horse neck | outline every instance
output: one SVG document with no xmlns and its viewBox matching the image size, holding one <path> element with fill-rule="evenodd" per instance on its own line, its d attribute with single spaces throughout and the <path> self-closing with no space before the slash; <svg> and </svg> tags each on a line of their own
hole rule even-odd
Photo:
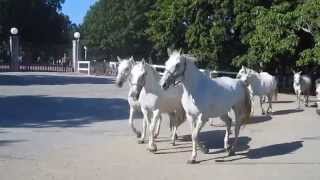
<svg viewBox="0 0 320 180">
<path fill-rule="evenodd" d="M 184 77 L 182 81 L 183 87 L 186 91 L 192 94 L 196 92 L 197 90 L 198 84 L 200 84 L 203 80 L 207 78 L 193 63 L 187 60 L 185 69 L 186 68 L 184 73 Z"/>
<path fill-rule="evenodd" d="M 260 86 L 261 78 L 260 74 L 254 71 L 250 74 L 252 74 L 251 77 L 252 75 L 250 82 L 250 84 L 253 88 L 253 90 L 257 90 Z"/>
<path fill-rule="evenodd" d="M 159 84 L 160 76 L 150 65 L 146 64 L 145 67 L 145 69 L 147 73 L 145 79 L 145 85 L 144 87 L 147 92 L 154 92 L 160 90 L 161 88 Z"/>
</svg>

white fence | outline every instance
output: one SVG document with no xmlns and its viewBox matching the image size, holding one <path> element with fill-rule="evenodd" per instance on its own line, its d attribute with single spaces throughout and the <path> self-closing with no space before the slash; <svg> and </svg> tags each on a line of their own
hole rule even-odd
<svg viewBox="0 0 320 180">
<path fill-rule="evenodd" d="M 207 75 L 211 78 L 217 76 L 218 74 L 229 75 L 233 76 L 237 75 L 237 72 L 220 71 L 213 70 L 213 71 L 202 69 L 200 69 L 200 71 Z M 165 68 L 165 66 L 163 65 L 150 65 L 153 66 L 158 72 L 160 69 L 160 74 L 162 75 Z"/>
<path fill-rule="evenodd" d="M 200 71 L 201 71 L 207 75 L 212 78 L 217 76 L 220 75 L 234 76 L 238 73 L 236 72 L 220 71 L 214 71 L 216 70 L 210 71 L 211 70 L 200 69 Z M 114 71 L 113 75 L 116 75 L 117 73 L 116 74 L 118 63 L 117 61 L 111 61 L 108 63 L 109 68 L 113 71 Z M 152 64 L 151 66 L 154 68 L 162 75 L 165 69 L 165 66 L 163 65 L 158 65 Z"/>
<path fill-rule="evenodd" d="M 92 61 L 78 61 L 78 72 L 83 71 L 87 71 L 87 74 L 90 75 L 90 70 L 91 72 L 90 66 L 90 62 Z M 80 66 L 82 64 L 87 64 L 87 68 L 86 66 L 85 68 Z"/>
</svg>

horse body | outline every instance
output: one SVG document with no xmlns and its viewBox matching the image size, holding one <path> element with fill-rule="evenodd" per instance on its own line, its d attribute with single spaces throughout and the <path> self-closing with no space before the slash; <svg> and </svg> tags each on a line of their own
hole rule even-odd
<svg viewBox="0 0 320 180">
<path fill-rule="evenodd" d="M 272 98 L 274 94 L 276 98 L 277 96 L 277 82 L 275 77 L 266 72 L 262 72 L 258 73 L 255 71 L 246 67 L 242 66 L 236 77 L 247 83 L 251 92 L 251 97 L 253 101 L 254 96 L 258 96 L 260 100 L 260 105 L 262 113 L 263 114 L 265 114 L 265 111 L 263 107 L 264 99 L 263 97 L 266 96 L 268 99 L 269 106 L 267 110 L 267 114 L 272 112 Z"/>
<path fill-rule="evenodd" d="M 317 107 L 316 111 L 320 116 L 320 79 L 318 79 L 315 81 L 316 87 L 316 91 L 317 103 Z"/>
<path fill-rule="evenodd" d="M 304 96 L 305 106 L 308 106 L 309 101 L 309 97 L 311 89 L 311 81 L 310 77 L 309 77 L 305 75 L 301 75 L 302 72 L 301 71 L 299 72 L 294 72 L 294 80 L 293 85 L 294 91 L 296 95 L 298 104 L 298 109 L 300 109 L 301 99 L 301 95 L 303 94 Z"/>
<path fill-rule="evenodd" d="M 185 118 L 185 113 L 181 103 L 182 92 L 182 87 L 180 86 L 174 88 L 170 88 L 168 91 L 164 91 L 160 86 L 158 82 L 160 78 L 159 74 L 150 66 L 143 62 L 134 66 L 131 73 L 132 75 L 131 83 L 132 85 L 132 92 L 131 96 L 138 100 L 141 106 L 141 109 L 144 116 L 144 121 L 150 122 L 150 132 L 149 151 L 156 151 L 156 146 L 154 143 L 154 129 L 156 124 L 158 120 L 161 121 L 161 114 L 165 113 L 169 115 L 170 121 L 170 125 L 173 130 L 172 137 L 172 143 L 175 144 L 177 127 L 184 122 Z M 146 135 L 143 133 L 142 138 Z"/>
<path fill-rule="evenodd" d="M 235 152 L 235 148 L 237 143 L 241 124 L 250 117 L 251 107 L 250 95 L 248 90 L 244 83 L 240 80 L 228 78 L 227 77 L 217 78 L 212 80 L 201 73 L 188 56 L 182 55 L 178 52 L 174 52 L 170 54 L 169 59 L 166 63 L 166 70 L 160 82 L 162 88 L 167 89 L 177 81 L 181 81 L 183 88 L 183 95 L 181 100 L 183 107 L 186 112 L 187 119 L 190 120 L 192 129 L 192 153 L 191 160 L 187 163 L 195 163 L 197 154 L 196 147 L 198 144 L 198 136 L 201 129 L 210 117 L 220 117 L 226 124 L 227 128 L 224 141 L 225 148 L 229 151 L 229 155 L 233 155 Z M 228 112 L 232 109 L 235 113 L 235 140 L 230 148 L 228 142 L 231 129 L 231 125 L 232 119 L 228 116 Z"/>
<path fill-rule="evenodd" d="M 119 65 L 117 71 L 116 84 L 118 87 L 122 87 L 125 82 L 126 82 L 129 77 L 130 79 L 130 74 L 132 69 L 135 64 L 133 57 L 131 57 L 128 59 L 122 59 L 118 57 Z M 134 124 L 134 117 L 137 112 L 141 112 L 141 109 L 140 102 L 132 97 L 133 96 L 130 96 L 132 92 L 130 87 L 128 94 L 128 103 L 130 108 L 129 115 L 129 124 L 132 130 L 136 135 L 139 138 L 141 138 L 141 132 L 137 130 Z M 160 126 L 160 124 L 159 123 L 157 130 L 157 134 L 159 134 Z M 131 86 L 130 83 L 129 86 Z M 144 132 L 143 132 L 144 134 L 146 133 Z"/>
</svg>

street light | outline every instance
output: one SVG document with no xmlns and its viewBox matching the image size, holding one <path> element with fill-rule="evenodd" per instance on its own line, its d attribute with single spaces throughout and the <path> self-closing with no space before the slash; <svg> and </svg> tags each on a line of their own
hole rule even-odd
<svg viewBox="0 0 320 180">
<path fill-rule="evenodd" d="M 10 30 L 11 34 L 13 35 L 17 35 L 18 33 L 18 29 L 16 27 L 12 27 Z"/>
<path fill-rule="evenodd" d="M 85 54 L 85 58 L 84 56 L 86 62 L 87 60 L 87 46 L 84 46 Z"/>
<path fill-rule="evenodd" d="M 74 34 L 74 38 L 78 40 L 80 39 L 80 33 L 79 32 L 75 32 Z"/>
<path fill-rule="evenodd" d="M 74 35 L 75 40 L 73 40 L 73 67 L 75 72 L 79 71 L 78 70 L 79 53 L 79 45 L 80 34 L 79 32 L 75 32 Z"/>
<path fill-rule="evenodd" d="M 10 50 L 11 58 L 10 69 L 14 71 L 19 71 L 19 40 L 17 35 L 18 33 L 18 29 L 16 27 L 12 27 L 10 30 L 11 35 L 10 36 Z"/>
</svg>

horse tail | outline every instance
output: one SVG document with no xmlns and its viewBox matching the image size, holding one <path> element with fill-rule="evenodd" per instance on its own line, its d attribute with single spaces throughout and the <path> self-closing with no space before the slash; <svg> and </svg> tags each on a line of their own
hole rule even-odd
<svg viewBox="0 0 320 180">
<path fill-rule="evenodd" d="M 244 111 L 245 115 L 242 121 L 242 124 L 247 124 L 250 120 L 251 112 L 252 108 L 252 104 L 250 92 L 248 88 L 245 83 L 241 81 L 241 83 L 245 91 L 244 104 Z"/>
<path fill-rule="evenodd" d="M 274 100 L 276 100 L 277 102 L 278 98 L 279 89 L 278 86 L 278 82 L 276 78 L 274 78 L 274 88 L 273 92 L 274 96 Z"/>
</svg>

